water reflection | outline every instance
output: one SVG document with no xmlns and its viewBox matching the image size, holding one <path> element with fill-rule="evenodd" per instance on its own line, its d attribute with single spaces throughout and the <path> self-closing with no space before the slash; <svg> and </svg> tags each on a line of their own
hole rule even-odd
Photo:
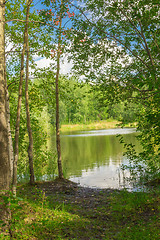
<svg viewBox="0 0 160 240">
<path fill-rule="evenodd" d="M 124 151 L 123 147 L 116 136 L 118 134 L 122 134 L 126 143 L 133 143 L 136 147 L 136 151 L 139 152 L 140 150 L 140 146 L 136 138 L 137 132 L 136 134 L 135 129 L 126 128 L 124 129 L 115 129 L 101 130 L 89 131 L 77 132 L 69 134 L 69 133 L 61 136 L 61 144 L 62 152 L 63 166 L 65 177 L 69 179 L 78 183 L 83 186 L 95 187 L 108 188 L 120 188 L 123 184 L 122 173 L 120 176 L 118 171 L 119 167 L 122 163 L 127 163 L 127 159 L 122 156 Z"/>
<path fill-rule="evenodd" d="M 62 136 L 64 137 L 82 137 L 97 136 L 113 135 L 122 134 L 127 134 L 131 133 L 136 132 L 136 129 L 132 128 L 115 128 L 117 129 L 112 129 L 100 130 L 84 131 L 82 131 L 78 132 L 78 131 L 73 134 L 68 134 Z"/>
</svg>

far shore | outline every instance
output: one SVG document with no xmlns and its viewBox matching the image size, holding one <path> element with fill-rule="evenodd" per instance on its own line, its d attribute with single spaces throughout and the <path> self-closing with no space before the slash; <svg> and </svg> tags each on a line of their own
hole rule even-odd
<svg viewBox="0 0 160 240">
<path fill-rule="evenodd" d="M 104 121 L 104 120 L 102 121 L 96 121 L 91 123 L 81 124 L 62 124 L 60 130 L 62 132 L 79 131 L 84 130 L 82 131 L 87 130 L 100 130 L 105 129 L 120 128 L 121 126 L 121 122 L 116 120 L 108 120 Z M 127 124 L 123 127 L 136 127 L 136 123 L 128 123 L 130 124 Z"/>
</svg>

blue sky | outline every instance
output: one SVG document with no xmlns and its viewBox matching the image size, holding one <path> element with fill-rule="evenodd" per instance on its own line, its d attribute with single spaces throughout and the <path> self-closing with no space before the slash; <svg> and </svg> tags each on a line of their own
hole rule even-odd
<svg viewBox="0 0 160 240">
<path fill-rule="evenodd" d="M 32 8 L 35 8 L 39 10 L 45 7 L 41 4 L 42 0 L 33 0 L 34 7 Z"/>
<path fill-rule="evenodd" d="M 46 59 L 46 58 L 35 55 L 34 58 L 37 65 L 37 67 L 49 67 L 50 63 L 52 63 L 55 61 L 51 59 Z M 61 61 L 61 72 L 62 74 L 66 74 L 70 72 L 72 65 L 72 63 L 68 63 L 68 62 L 66 57 L 63 58 L 63 64 Z M 43 0 L 33 0 L 33 4 L 35 5 L 31 8 L 31 12 L 33 10 L 38 10 L 45 9 L 45 6 L 42 4 Z M 67 27 L 71 27 L 71 23 L 67 25 Z M 67 17 L 65 20 L 64 18 L 64 24 L 67 20 L 68 21 Z"/>
</svg>

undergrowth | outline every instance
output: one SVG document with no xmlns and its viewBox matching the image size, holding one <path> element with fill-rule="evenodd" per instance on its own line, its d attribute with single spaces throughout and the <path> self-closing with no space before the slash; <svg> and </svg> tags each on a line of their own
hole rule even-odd
<svg viewBox="0 0 160 240">
<path fill-rule="evenodd" d="M 160 206 L 159 190 L 153 191 L 148 193 L 144 192 L 139 192 L 115 191 L 108 192 L 104 190 L 95 193 L 87 197 L 83 197 L 73 193 L 55 192 L 48 196 L 44 196 L 46 194 L 36 187 L 32 188 L 28 185 L 24 185 L 19 187 L 16 201 L 12 201 L 11 207 L 12 215 L 11 225 L 12 239 L 63 239 L 67 240 L 74 239 L 116 239 L 151 240 L 158 240 L 160 236 L 159 214 Z M 10 237 L 4 236 L 1 234 L 0 239 L 10 239 Z"/>
</svg>

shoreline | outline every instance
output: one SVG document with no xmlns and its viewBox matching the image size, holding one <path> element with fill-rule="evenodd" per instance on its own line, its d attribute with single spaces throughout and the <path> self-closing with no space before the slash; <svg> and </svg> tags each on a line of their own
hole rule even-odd
<svg viewBox="0 0 160 240">
<path fill-rule="evenodd" d="M 95 130 L 111 129 L 114 128 L 121 128 L 121 122 L 116 120 L 108 120 L 104 121 L 104 120 L 102 121 L 96 121 L 91 123 L 83 124 L 62 124 L 60 130 L 61 133 L 68 132 L 80 131 Z M 136 127 L 136 123 L 130 123 L 123 126 L 129 128 L 134 128 Z"/>
</svg>

